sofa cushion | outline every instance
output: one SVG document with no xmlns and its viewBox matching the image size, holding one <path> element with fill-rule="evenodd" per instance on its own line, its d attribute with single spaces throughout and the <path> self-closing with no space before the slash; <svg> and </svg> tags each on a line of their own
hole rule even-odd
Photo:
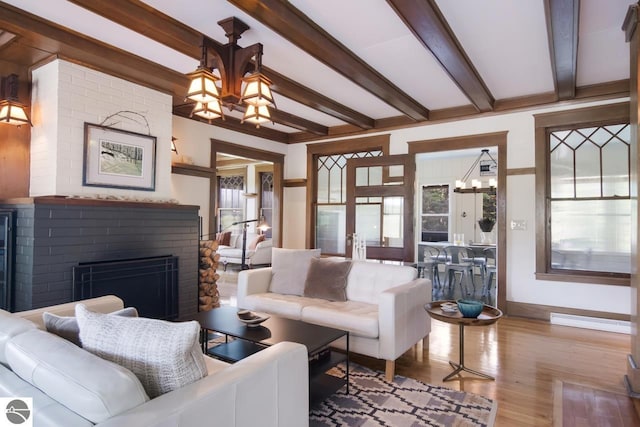
<svg viewBox="0 0 640 427">
<path fill-rule="evenodd" d="M 33 399 L 33 415 L 32 420 L 34 426 L 54 426 L 77 427 L 93 427 L 93 423 L 77 414 L 47 395 L 31 384 L 19 377 L 11 370 L 0 365 L 0 396 L 5 397 L 11 396 L 20 397 L 29 397 Z"/>
<path fill-rule="evenodd" d="M 261 234 L 257 235 L 255 235 L 257 236 L 250 241 L 252 242 L 247 243 L 247 249 L 250 250 L 255 250 L 258 244 L 259 243 L 265 240 L 265 235 Z"/>
<path fill-rule="evenodd" d="M 14 315 L 4 310 L 0 310 L 0 364 L 7 366 L 8 365 L 5 355 L 5 349 L 6 345 L 13 337 L 29 330 L 37 328 L 36 324 L 30 321 Z"/>
<path fill-rule="evenodd" d="M 334 302 L 327 302 L 322 304 L 310 305 L 303 308 L 301 320 L 319 325 L 337 328 L 349 331 L 351 334 L 368 338 L 376 338 L 379 336 L 378 317 L 378 305 L 354 301 Z"/>
<path fill-rule="evenodd" d="M 224 232 L 220 232 L 216 234 L 216 239 L 220 246 L 221 245 L 229 246 L 231 241 L 231 231 L 226 231 Z"/>
<path fill-rule="evenodd" d="M 311 259 L 319 257 L 321 253 L 320 249 L 303 250 L 297 249 L 272 248 L 272 277 L 269 290 L 273 293 L 302 296 L 304 292 L 304 285 Z"/>
<path fill-rule="evenodd" d="M 132 372 L 116 364 L 100 358 L 57 336 L 38 329 L 34 329 L 12 338 L 7 345 L 6 354 L 11 369 L 19 376 L 71 410 L 94 423 L 98 423 L 146 402 L 148 397 L 139 381 Z"/>
<path fill-rule="evenodd" d="M 381 293 L 386 289 L 407 283 L 413 280 L 417 277 L 417 270 L 410 266 L 377 263 L 362 261 L 354 261 L 348 276 L 348 283 L 346 291 L 348 300 L 378 304 L 378 300 Z"/>
<path fill-rule="evenodd" d="M 326 299 L 332 301 L 346 301 L 346 293 L 347 279 L 352 263 L 351 261 L 336 261 L 330 258 L 324 259 L 320 258 L 311 259 L 305 283 L 304 292 L 305 297 Z"/>
<path fill-rule="evenodd" d="M 117 363 L 133 372 L 140 380 L 150 397 L 155 397 L 196 381 L 207 375 L 203 354 L 199 343 L 200 327 L 196 321 L 184 322 L 173 322 L 143 318 L 129 318 L 91 312 L 82 304 L 77 304 L 76 315 L 80 329 L 80 336 L 83 348 L 103 358 Z"/>
<path fill-rule="evenodd" d="M 260 311 L 297 320 L 301 319 L 302 311 L 306 306 L 321 304 L 327 301 L 291 295 L 272 293 L 265 293 L 248 295 L 245 299 L 244 308 L 251 310 Z"/>
<path fill-rule="evenodd" d="M 43 312 L 43 320 L 46 331 L 59 336 L 75 344 L 80 347 L 82 346 L 80 341 L 79 332 L 79 326 L 75 317 L 65 316 L 60 316 L 47 312 Z M 127 317 L 138 317 L 138 311 L 133 307 L 129 307 L 109 313 L 111 314 Z"/>
</svg>

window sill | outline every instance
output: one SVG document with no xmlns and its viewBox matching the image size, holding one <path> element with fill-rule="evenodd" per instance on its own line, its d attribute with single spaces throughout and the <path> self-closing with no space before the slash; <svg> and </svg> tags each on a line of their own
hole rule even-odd
<svg viewBox="0 0 640 427">
<path fill-rule="evenodd" d="M 558 273 L 536 273 L 536 279 L 539 280 L 552 281 L 567 282 L 605 285 L 630 286 L 630 277 L 610 276 L 599 276 L 584 274 Z"/>
</svg>

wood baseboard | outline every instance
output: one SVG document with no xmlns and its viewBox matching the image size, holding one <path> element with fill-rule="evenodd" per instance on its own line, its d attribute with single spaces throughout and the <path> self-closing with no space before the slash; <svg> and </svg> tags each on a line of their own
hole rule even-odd
<svg viewBox="0 0 640 427">
<path fill-rule="evenodd" d="M 615 313 L 590 310 L 577 309 L 562 307 L 532 304 L 507 301 L 507 308 L 506 313 L 510 316 L 512 316 L 528 318 L 549 321 L 551 312 L 601 318 L 625 321 L 630 321 L 630 315 Z"/>
</svg>

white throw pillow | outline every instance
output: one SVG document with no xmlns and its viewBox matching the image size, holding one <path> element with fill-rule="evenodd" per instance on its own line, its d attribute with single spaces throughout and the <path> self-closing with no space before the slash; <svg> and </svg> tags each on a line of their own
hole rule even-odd
<svg viewBox="0 0 640 427">
<path fill-rule="evenodd" d="M 311 260 L 311 259 L 319 257 L 321 253 L 321 249 L 314 249 L 306 250 L 294 249 L 272 248 L 272 277 L 269 290 L 274 293 L 303 296 L 305 283 Z"/>
<path fill-rule="evenodd" d="M 75 344 L 80 347 L 82 347 L 79 335 L 79 327 L 75 317 L 67 316 L 59 316 L 55 314 L 47 312 L 43 312 L 43 318 L 44 326 L 47 331 L 67 340 Z M 135 307 L 129 307 L 109 313 L 109 314 L 127 317 L 138 317 L 138 313 Z"/>
<path fill-rule="evenodd" d="M 132 371 L 143 385 L 148 395 L 153 398 L 199 380 L 208 374 L 199 342 L 200 327 L 197 321 L 183 322 L 173 322 L 144 318 L 131 318 L 91 312 L 82 304 L 78 304 L 75 309 L 80 331 L 80 338 L 84 349 L 100 357 L 118 364 Z"/>
</svg>

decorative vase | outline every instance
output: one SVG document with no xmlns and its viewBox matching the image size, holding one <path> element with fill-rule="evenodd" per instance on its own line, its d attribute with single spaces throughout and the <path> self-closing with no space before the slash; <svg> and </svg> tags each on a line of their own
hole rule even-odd
<svg viewBox="0 0 640 427">
<path fill-rule="evenodd" d="M 486 244 L 490 244 L 492 243 L 491 232 L 481 232 L 481 243 Z"/>
</svg>

